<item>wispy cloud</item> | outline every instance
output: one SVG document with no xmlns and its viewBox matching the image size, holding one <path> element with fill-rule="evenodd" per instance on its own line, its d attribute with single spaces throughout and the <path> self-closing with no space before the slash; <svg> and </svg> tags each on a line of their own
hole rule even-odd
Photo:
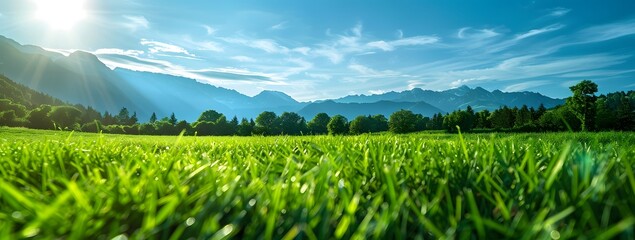
<svg viewBox="0 0 635 240">
<path fill-rule="evenodd" d="M 271 30 L 282 30 L 287 28 L 287 22 L 281 22 L 277 24 L 270 27 Z"/>
<path fill-rule="evenodd" d="M 457 37 L 460 39 L 485 39 L 498 36 L 501 34 L 492 29 L 476 29 L 469 27 L 465 27 L 460 29 L 459 29 L 457 33 Z"/>
<path fill-rule="evenodd" d="M 550 83 L 550 81 L 540 80 L 542 81 L 529 81 L 513 84 L 508 86 L 503 89 L 503 91 L 508 92 L 513 92 L 524 91 L 528 89 L 541 86 L 546 85 Z"/>
<path fill-rule="evenodd" d="M 145 53 L 143 52 L 145 51 L 137 50 L 128 50 L 113 48 L 105 48 L 101 49 L 97 49 L 92 53 L 97 55 L 108 54 L 124 55 L 128 56 L 139 56 Z"/>
<path fill-rule="evenodd" d="M 313 73 L 305 72 L 304 74 L 309 77 L 311 78 L 324 80 L 328 80 L 332 79 L 332 76 L 328 74 L 318 73 Z"/>
<path fill-rule="evenodd" d="M 212 35 L 218 30 L 208 25 L 201 25 L 205 30 L 208 36 L 209 35 Z"/>
<path fill-rule="evenodd" d="M 520 40 L 534 36 L 541 34 L 550 32 L 558 30 L 563 28 L 565 26 L 561 24 L 554 24 L 541 28 L 537 29 L 533 29 L 525 33 L 520 34 L 515 37 L 515 40 Z"/>
<path fill-rule="evenodd" d="M 268 53 L 289 53 L 289 48 L 286 47 L 279 44 L 274 40 L 270 39 L 258 39 L 254 40 L 243 38 L 238 38 L 234 37 L 230 38 L 224 37 L 220 39 L 226 42 L 230 43 L 243 45 L 252 48 L 259 49 Z"/>
<path fill-rule="evenodd" d="M 396 50 L 400 47 L 411 46 L 421 46 L 439 42 L 440 38 L 436 36 L 416 36 L 403 38 L 403 33 L 400 29 L 398 32 L 399 38 L 395 40 L 375 40 L 369 41 L 367 37 L 364 37 L 362 24 L 358 23 L 343 35 L 334 35 L 327 29 L 327 36 L 334 38 L 330 41 L 328 41 L 318 44 L 316 49 L 312 51 L 315 55 L 325 57 L 335 64 L 340 63 L 346 56 L 351 54 L 360 55 L 366 55 L 374 53 L 374 51 L 378 49 L 387 52 Z"/>
<path fill-rule="evenodd" d="M 582 41 L 590 42 L 594 42 L 605 41 L 626 36 L 635 34 L 635 19 L 629 19 L 629 20 L 617 22 L 596 26 L 590 27 L 585 29 L 580 32 L 580 36 Z"/>
<path fill-rule="evenodd" d="M 364 80 L 372 78 L 380 78 L 395 77 L 399 77 L 401 73 L 391 70 L 376 70 L 367 66 L 356 63 L 352 63 L 348 65 L 348 69 L 349 69 L 358 73 L 358 74 L 360 74 L 353 77 L 361 80 Z"/>
<path fill-rule="evenodd" d="M 343 59 L 343 55 L 340 51 L 335 48 L 331 46 L 322 45 L 317 49 L 314 52 L 316 55 L 325 57 L 329 59 L 332 63 L 336 64 L 340 63 Z"/>
<path fill-rule="evenodd" d="M 255 62 L 257 61 L 253 58 L 246 56 L 235 56 L 231 57 L 231 59 L 241 62 Z"/>
<path fill-rule="evenodd" d="M 367 43 L 367 47 L 376 48 L 380 49 L 384 51 L 391 51 L 395 50 L 395 48 L 403 46 L 418 46 L 435 43 L 439 41 L 439 37 L 429 36 L 414 36 L 416 37 L 403 38 L 396 40 L 387 42 L 382 40 Z"/>
<path fill-rule="evenodd" d="M 150 25 L 149 21 L 143 16 L 133 16 L 125 15 L 122 17 L 126 20 L 122 25 L 130 30 L 134 32 L 141 29 L 149 29 Z"/>
<path fill-rule="evenodd" d="M 572 10 L 570 9 L 565 8 L 561 7 L 556 8 L 552 9 L 548 15 L 554 17 L 559 17 L 563 16 L 567 14 Z"/>
<path fill-rule="evenodd" d="M 191 57 L 195 57 L 195 55 L 190 53 L 185 49 L 179 46 L 171 44 L 161 42 L 157 41 L 153 41 L 145 39 L 141 39 L 140 44 L 147 46 L 150 53 L 170 53 L 183 54 Z"/>
<path fill-rule="evenodd" d="M 251 47 L 263 50 L 264 51 L 270 53 L 286 53 L 290 50 L 289 49 L 285 47 L 278 44 L 275 40 L 267 39 L 258 39 L 260 40 L 256 40 L 251 43 Z"/>
<path fill-rule="evenodd" d="M 204 40 L 206 41 L 198 41 L 194 40 L 189 36 L 184 36 L 183 40 L 185 44 L 188 48 L 192 48 L 198 50 L 205 51 L 222 52 L 225 50 L 224 49 L 220 43 L 212 41 Z"/>
</svg>

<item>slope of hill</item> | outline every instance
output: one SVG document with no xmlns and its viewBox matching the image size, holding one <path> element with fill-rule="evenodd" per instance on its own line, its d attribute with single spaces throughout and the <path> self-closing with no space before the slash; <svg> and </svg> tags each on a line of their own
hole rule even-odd
<svg viewBox="0 0 635 240">
<path fill-rule="evenodd" d="M 444 112 L 444 111 L 429 104 L 424 102 L 404 102 L 382 101 L 371 103 L 341 103 L 330 100 L 317 103 L 312 103 L 301 109 L 298 113 L 307 119 L 310 119 L 318 113 L 324 112 L 331 116 L 338 114 L 342 115 L 351 120 L 360 115 L 371 115 L 382 114 L 388 117 L 394 112 L 404 109 L 427 116 L 431 116 L 437 113 Z"/>
<path fill-rule="evenodd" d="M 0 75 L 0 99 L 7 99 L 14 103 L 22 105 L 30 109 L 34 108 L 42 104 L 53 105 L 64 105 L 65 103 L 60 100 L 50 96 L 33 90 L 27 87 L 17 83 L 13 81 L 2 75 Z M 4 109 L 0 109 L 0 113 L 1 111 Z"/>
</svg>

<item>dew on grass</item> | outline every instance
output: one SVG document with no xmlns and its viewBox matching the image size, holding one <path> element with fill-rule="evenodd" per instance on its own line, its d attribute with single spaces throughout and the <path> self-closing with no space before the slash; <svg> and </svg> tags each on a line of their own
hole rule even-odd
<svg viewBox="0 0 635 240">
<path fill-rule="evenodd" d="M 196 219 L 192 217 L 188 217 L 190 218 L 187 218 L 185 222 L 186 226 L 192 226 L 196 221 Z"/>
</svg>

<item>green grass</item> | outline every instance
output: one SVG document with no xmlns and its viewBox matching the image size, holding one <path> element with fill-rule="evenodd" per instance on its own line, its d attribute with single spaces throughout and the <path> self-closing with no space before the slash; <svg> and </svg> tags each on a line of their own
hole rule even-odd
<svg viewBox="0 0 635 240">
<path fill-rule="evenodd" d="M 635 133 L 477 134 L 453 135 L 424 133 L 404 135 L 318 136 L 296 137 L 159 137 L 107 135 L 0 128 L 0 236 L 11 238 L 33 238 L 106 239 L 117 238 L 188 239 L 260 238 L 269 239 L 361 239 L 374 238 L 393 239 L 476 238 L 499 239 L 635 238 Z"/>
</svg>

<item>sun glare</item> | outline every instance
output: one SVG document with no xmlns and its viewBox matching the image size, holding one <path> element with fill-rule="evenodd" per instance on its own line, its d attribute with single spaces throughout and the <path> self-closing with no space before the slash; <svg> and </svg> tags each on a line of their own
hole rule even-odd
<svg viewBox="0 0 635 240">
<path fill-rule="evenodd" d="M 36 0 L 36 17 L 45 22 L 53 29 L 58 30 L 70 30 L 80 21 L 86 17 L 87 13 L 84 7 L 85 0 Z"/>
</svg>

